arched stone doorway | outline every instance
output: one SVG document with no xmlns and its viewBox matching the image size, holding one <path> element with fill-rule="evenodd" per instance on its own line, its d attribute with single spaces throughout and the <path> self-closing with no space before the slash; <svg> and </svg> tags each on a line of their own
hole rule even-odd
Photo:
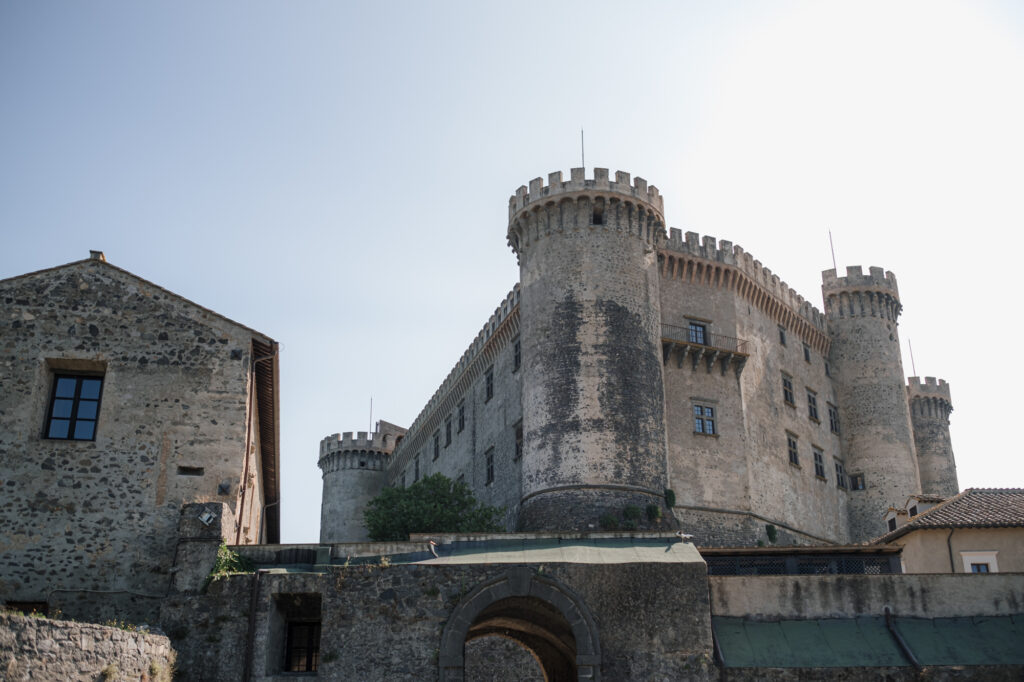
<svg viewBox="0 0 1024 682">
<path fill-rule="evenodd" d="M 465 643 L 482 637 L 500 636 L 509 638 L 526 648 L 535 656 L 549 682 L 568 680 L 598 680 L 600 676 L 600 649 L 594 620 L 582 600 L 566 586 L 551 578 L 539 575 L 524 567 L 517 567 L 474 588 L 456 607 L 443 632 L 439 660 L 439 677 L 442 682 L 465 680 Z"/>
</svg>

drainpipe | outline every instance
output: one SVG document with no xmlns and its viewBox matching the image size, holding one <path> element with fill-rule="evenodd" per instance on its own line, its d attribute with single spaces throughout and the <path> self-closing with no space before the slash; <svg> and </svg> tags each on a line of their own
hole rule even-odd
<svg viewBox="0 0 1024 682">
<path fill-rule="evenodd" d="M 953 552 L 951 545 L 951 538 L 956 529 L 951 528 L 948 536 L 947 537 L 947 545 L 949 557 L 951 573 L 956 573 L 955 564 Z"/>
<path fill-rule="evenodd" d="M 907 643 L 896 629 L 894 623 L 892 610 L 889 606 L 885 606 L 884 611 L 886 626 L 891 635 L 895 640 L 901 651 L 916 669 L 920 670 L 922 666 L 918 661 Z"/>
</svg>

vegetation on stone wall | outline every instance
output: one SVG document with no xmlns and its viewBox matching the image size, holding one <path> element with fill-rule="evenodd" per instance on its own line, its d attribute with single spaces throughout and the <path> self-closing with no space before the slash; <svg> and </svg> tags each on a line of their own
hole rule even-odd
<svg viewBox="0 0 1024 682">
<path fill-rule="evenodd" d="M 217 557 L 213 567 L 206 581 L 206 585 L 213 581 L 234 573 L 250 573 L 254 571 L 255 567 L 251 561 L 232 550 L 222 543 L 218 548 Z"/>
<path fill-rule="evenodd" d="M 406 488 L 393 487 L 385 489 L 367 505 L 364 516 L 371 540 L 380 541 L 406 541 L 411 533 L 446 532 L 499 532 L 501 528 L 499 521 L 503 513 L 502 509 L 479 503 L 466 483 L 453 481 L 442 474 L 438 473 L 426 477 Z"/>
</svg>

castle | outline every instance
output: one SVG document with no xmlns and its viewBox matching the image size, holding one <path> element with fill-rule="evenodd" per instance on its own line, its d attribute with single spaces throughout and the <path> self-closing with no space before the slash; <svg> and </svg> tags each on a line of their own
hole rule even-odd
<svg viewBox="0 0 1024 682">
<path fill-rule="evenodd" d="M 176 653 L 179 679 L 284 682 L 299 673 L 327 680 L 684 679 L 692 680 L 1019 679 L 1024 671 L 1023 578 L 1024 490 L 958 491 L 948 427 L 949 385 L 930 378 L 904 383 L 896 326 L 901 306 L 894 276 L 876 268 L 824 273 L 825 313 L 820 313 L 737 246 L 665 228 L 661 195 L 639 178 L 575 169 L 567 182 L 557 173 L 520 189 L 510 202 L 508 240 L 520 261 L 521 278 L 409 429 L 380 421 L 376 433 L 333 435 L 320 444 L 324 482 L 322 540 L 310 545 L 280 545 L 278 344 L 266 336 L 110 264 L 99 251 L 80 261 L 0 281 L 0 465 L 0 603 L 17 611 L 67 615 L 85 623 L 0 613 L 0 677 L 7 679 L 166 679 Z M 506 508 L 506 533 L 415 534 L 406 541 L 363 542 L 362 509 L 386 485 L 408 485 L 435 471 L 466 482 L 480 500 Z M 95 625 L 107 619 L 157 625 L 164 634 Z"/>
<path fill-rule="evenodd" d="M 948 383 L 930 378 L 905 381 L 896 324 L 902 308 L 895 276 L 876 267 L 823 272 L 823 314 L 737 245 L 665 227 L 663 198 L 656 187 L 626 173 L 575 168 L 567 181 L 560 171 L 521 187 L 509 201 L 508 243 L 520 262 L 520 278 L 408 430 L 381 421 L 377 433 L 335 434 L 320 442 L 319 464 L 323 472 L 321 542 L 365 540 L 362 509 L 385 485 L 406 486 L 435 471 L 466 482 L 481 501 L 505 508 L 507 530 L 594 530 L 625 507 L 671 504 L 672 517 L 703 546 L 750 546 L 782 535 L 784 544 L 847 544 L 867 541 L 886 532 L 886 514 L 917 493 L 946 498 L 959 492 L 947 420 L 952 407 Z"/>
</svg>

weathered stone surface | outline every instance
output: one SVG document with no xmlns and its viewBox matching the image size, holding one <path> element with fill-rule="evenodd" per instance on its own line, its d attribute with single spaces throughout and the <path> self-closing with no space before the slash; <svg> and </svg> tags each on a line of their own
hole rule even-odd
<svg viewBox="0 0 1024 682">
<path fill-rule="evenodd" d="M 0 678 L 9 682 L 54 681 L 83 682 L 133 680 L 146 680 L 150 682 L 170 682 L 175 655 L 168 638 L 161 634 L 127 631 L 114 627 L 0 613 Z"/>
</svg>

